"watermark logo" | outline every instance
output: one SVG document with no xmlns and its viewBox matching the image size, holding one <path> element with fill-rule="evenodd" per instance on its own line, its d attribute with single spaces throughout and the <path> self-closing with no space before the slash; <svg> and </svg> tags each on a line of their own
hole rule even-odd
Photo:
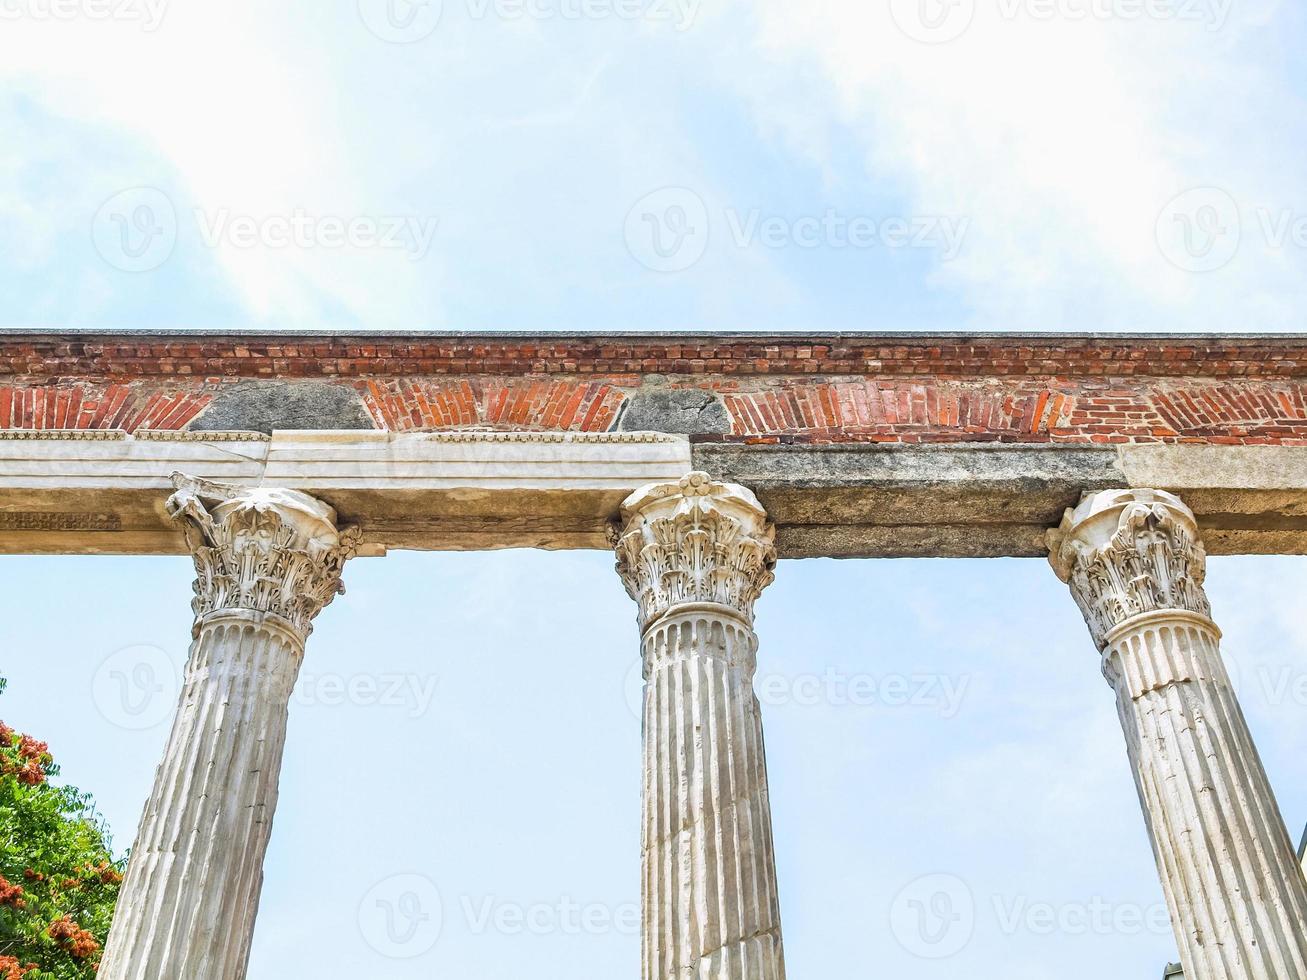
<svg viewBox="0 0 1307 980">
<path fill-rule="evenodd" d="M 922 876 L 909 883 L 894 897 L 890 912 L 891 929 L 899 944 L 908 952 L 925 959 L 942 959 L 950 957 L 961 951 L 971 940 L 975 926 L 975 909 L 974 898 L 968 885 L 955 875 L 939 873 Z"/>
<path fill-rule="evenodd" d="M 92 222 L 92 240 L 101 257 L 112 266 L 126 272 L 146 272 L 157 268 L 169 259 L 175 247 L 178 227 L 176 212 L 170 198 L 157 188 L 142 186 L 121 191 L 104 202 L 97 211 Z"/>
<path fill-rule="evenodd" d="M 1222 268 L 1232 260 L 1239 249 L 1242 237 L 1242 223 L 1238 204 L 1228 192 L 1215 187 L 1197 187 L 1180 193 L 1169 201 L 1158 216 L 1155 231 L 1159 248 L 1166 259 L 1182 270 L 1192 272 L 1210 272 Z"/>
<path fill-rule="evenodd" d="M 1198 187 L 1183 192 L 1170 200 L 1158 216 L 1156 227 L 1158 247 L 1166 259 L 1181 270 L 1197 273 L 1213 272 L 1229 264 L 1246 241 L 1273 253 L 1290 249 L 1307 250 L 1307 215 L 1293 208 L 1274 208 L 1264 205 L 1244 208 L 1228 191 L 1213 187 Z"/>
<path fill-rule="evenodd" d="M 899 892 L 890 907 L 891 930 L 902 947 L 914 955 L 928 959 L 944 959 L 957 954 L 971 942 L 981 918 L 985 927 L 1005 936 L 1132 936 L 1144 934 L 1166 936 L 1173 934 L 1166 903 L 1112 902 L 1098 895 L 1085 900 L 1041 901 L 1022 895 L 991 894 L 978 903 L 969 885 L 956 875 L 938 873 L 918 877 Z"/>
<path fill-rule="evenodd" d="M 916 248 L 937 250 L 943 261 L 951 261 L 960 253 L 969 225 L 968 218 L 949 216 L 893 216 L 880 219 L 867 215 L 846 215 L 829 208 L 820 215 L 807 215 L 794 218 L 778 215 L 763 215 L 757 208 L 744 213 L 728 208 L 724 214 L 732 243 L 739 248 L 749 248 L 757 244 L 773 249 L 792 247 L 802 249 L 868 249 L 878 247 L 893 249 Z"/>
<path fill-rule="evenodd" d="M 421 675 L 398 673 L 358 674 L 348 676 L 332 673 L 317 674 L 305 673 L 300 676 L 292 697 L 294 703 L 307 707 L 336 707 L 344 705 L 402 710 L 409 717 L 419 717 L 425 715 L 434 699 L 439 684 L 436 675 Z"/>
<path fill-rule="evenodd" d="M 970 27 L 976 12 L 976 0 L 890 0 L 890 10 L 892 18 L 900 31 L 913 40 L 926 44 L 941 44 L 957 39 Z"/>
<path fill-rule="evenodd" d="M 233 213 L 225 207 L 208 212 L 197 208 L 195 216 L 201 239 L 205 247 L 214 248 L 224 245 L 244 249 L 259 247 L 274 249 L 293 247 L 304 249 L 375 249 L 404 251 L 411 259 L 421 259 L 428 253 L 438 227 L 438 218 L 396 215 L 343 217 L 334 215 L 316 215 L 299 208 L 286 215 L 257 216 Z"/>
<path fill-rule="evenodd" d="M 600 935 L 605 934 L 638 935 L 640 930 L 640 909 L 637 903 L 621 903 L 614 906 L 601 902 L 580 903 L 564 895 L 556 901 L 527 903 L 500 900 L 491 895 L 475 899 L 463 895 L 460 904 L 469 932 L 478 936 L 493 933 L 503 935 Z"/>
<path fill-rule="evenodd" d="M 316 214 L 299 207 L 287 213 L 256 215 L 234 212 L 226 207 L 207 210 L 196 207 L 191 213 L 201 245 L 207 248 L 333 250 L 343 249 L 397 251 L 414 262 L 428 255 L 440 224 L 435 216 L 358 214 L 354 215 Z M 146 272 L 159 268 L 173 255 L 180 230 L 191 230 L 183 224 L 179 229 L 178 214 L 169 196 L 154 187 L 137 187 L 117 193 L 100 207 L 92 222 L 92 240 L 98 252 L 112 267 L 129 272 Z"/>
<path fill-rule="evenodd" d="M 382 41 L 397 44 L 408 44 L 422 40 L 434 32 L 440 21 L 443 10 L 443 0 L 358 0 L 358 9 L 361 20 L 370 32 Z"/>
<path fill-rule="evenodd" d="M 884 708 L 925 710 L 950 720 L 960 712 L 971 682 L 971 676 L 922 672 L 913 674 L 849 672 L 828 666 L 820 672 L 758 673 L 753 680 L 753 688 L 760 705 L 769 708 L 798 707 L 820 707 L 870 709 Z M 627 670 L 623 684 L 624 699 L 632 715 L 638 719 L 643 717 L 644 689 L 642 661 L 638 657 Z"/>
<path fill-rule="evenodd" d="M 1089 21 L 1106 21 L 1128 22 L 1147 21 L 1198 24 L 1210 31 L 1220 30 L 1227 22 L 1234 0 L 998 0 L 998 12 L 1004 20 L 1013 20 L 1021 17 L 1041 22 L 1063 21 L 1075 23 Z"/>
<path fill-rule="evenodd" d="M 951 261 L 960 254 L 970 223 L 966 216 L 928 215 L 878 217 L 864 214 L 848 214 L 829 207 L 820 213 L 794 216 L 766 213 L 757 208 L 742 210 L 730 207 L 711 214 L 700 195 L 685 187 L 666 187 L 640 198 L 627 214 L 624 224 L 624 236 L 628 252 L 646 268 L 665 273 L 687 270 L 704 256 L 712 234 L 713 219 L 719 219 L 728 245 L 741 250 L 759 247 L 771 249 L 929 249 L 938 253 L 942 261 Z"/>
<path fill-rule="evenodd" d="M 143 730 L 155 727 L 169 718 L 178 700 L 181 684 L 180 672 L 172 659 L 162 648 L 149 645 L 133 645 L 114 652 L 102 661 L 92 678 L 92 698 L 101 715 L 112 724 L 125 730 Z"/>
<path fill-rule="evenodd" d="M 992 899 L 993 910 L 1001 933 L 1008 935 L 1026 933 L 1036 936 L 1066 935 L 1073 936 L 1131 936 L 1145 934 L 1168 936 L 1173 933 L 1168 908 L 1163 902 L 1145 906 L 1132 903 L 1111 903 L 1100 897 L 1091 898 L 1088 902 L 1031 902 L 1021 896 L 1006 898 L 996 895 Z"/>
<path fill-rule="evenodd" d="M 697 16 L 700 0 L 467 0 L 468 13 L 473 19 L 482 20 L 491 15 L 506 21 L 529 19 L 545 21 L 551 20 L 572 21 L 622 20 L 631 22 L 640 21 L 651 24 L 669 24 L 678 32 L 689 30 Z"/>
<path fill-rule="evenodd" d="M 1261 664 L 1252 670 L 1242 672 L 1251 674 L 1256 684 L 1246 691 L 1239 681 L 1235 664 L 1227 657 L 1224 662 L 1236 694 L 1241 699 L 1256 698 L 1262 703 L 1276 708 L 1288 705 L 1298 708 L 1307 708 L 1307 673 L 1299 664 Z"/>
<path fill-rule="evenodd" d="M 707 250 L 709 239 L 709 224 L 707 208 L 702 198 L 692 190 L 682 187 L 666 187 L 648 194 L 637 201 L 627 214 L 624 226 L 624 237 L 628 251 L 641 264 L 654 271 L 667 273 L 683 271 L 697 263 Z"/>
<path fill-rule="evenodd" d="M 1037 23 L 1059 23 L 1110 22 L 1131 23 L 1147 21 L 1198 25 L 1209 31 L 1220 31 L 1227 23 L 1235 0 L 997 0 L 992 12 L 1003 22 L 1022 20 Z M 925 44 L 942 44 L 958 39 L 972 27 L 977 9 L 976 0 L 890 0 L 890 10 L 893 21 L 902 33 L 913 40 Z"/>
<path fill-rule="evenodd" d="M 169 0 L 0 0 L 0 20 L 43 22 L 68 22 L 78 20 L 122 22 L 139 24 L 142 30 L 148 33 L 156 31 L 162 23 Z"/>
<path fill-rule="evenodd" d="M 431 880 L 419 874 L 396 874 L 378 882 L 366 893 L 358 909 L 358 924 L 363 938 L 372 949 L 388 958 L 403 959 L 417 957 L 429 951 L 439 939 L 442 926 L 442 905 L 439 891 Z"/>
</svg>

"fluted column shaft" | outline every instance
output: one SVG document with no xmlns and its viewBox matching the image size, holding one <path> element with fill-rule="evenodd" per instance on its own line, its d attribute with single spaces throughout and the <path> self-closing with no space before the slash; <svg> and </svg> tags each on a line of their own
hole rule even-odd
<svg viewBox="0 0 1307 980">
<path fill-rule="evenodd" d="M 1192 513 L 1176 496 L 1159 491 L 1129 490 L 1088 495 L 1051 536 L 1053 566 L 1070 586 L 1102 654 L 1103 673 L 1114 689 L 1128 751 L 1185 970 L 1189 980 L 1278 980 L 1307 976 L 1307 884 L 1220 654 L 1219 637 L 1203 587 L 1205 556 Z"/>
<path fill-rule="evenodd" d="M 104 980 L 239 980 L 245 976 L 277 795 L 289 704 L 313 616 L 340 590 L 339 573 L 353 546 L 353 535 L 337 535 L 332 509 L 303 494 L 277 490 L 236 491 L 182 479 L 168 509 L 184 525 L 197 567 L 194 632 L 179 709 L 140 824 L 99 973 Z"/>
<path fill-rule="evenodd" d="M 632 597 L 639 601 L 644 678 L 644 768 L 642 850 L 643 980 L 783 980 L 785 974 L 760 708 L 752 687 L 757 641 L 752 625 L 754 599 L 772 579 L 774 532 L 750 491 L 694 473 L 677 484 L 649 486 L 632 495 L 623 507 L 624 530 L 618 538 L 618 568 Z"/>
</svg>

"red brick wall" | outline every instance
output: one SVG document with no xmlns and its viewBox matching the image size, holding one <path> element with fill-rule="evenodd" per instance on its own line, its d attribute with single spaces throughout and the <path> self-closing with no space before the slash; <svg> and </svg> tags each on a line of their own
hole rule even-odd
<svg viewBox="0 0 1307 980">
<path fill-rule="evenodd" d="M 807 441 L 875 441 L 910 442 L 971 441 L 1109 443 L 1132 442 L 1199 442 L 1259 444 L 1307 444 L 1307 409 L 1302 382 L 1220 381 L 1177 382 L 1173 379 L 1054 379 L 1031 382 L 961 382 L 949 378 L 903 382 L 867 379 L 821 383 L 783 383 L 762 391 L 725 394 L 724 399 L 732 420 L 732 437 L 783 441 L 782 434 L 801 433 Z"/>
<path fill-rule="evenodd" d="M 186 384 L 65 382 L 30 382 L 0 387 L 0 429 L 121 429 L 131 432 L 143 426 L 156 429 L 184 429 L 210 402 L 212 396 L 197 385 Z"/>
<path fill-rule="evenodd" d="M 410 378 L 372 379 L 355 384 L 376 426 L 394 431 L 412 431 L 480 426 L 557 431 L 603 431 L 609 429 L 625 396 L 621 388 L 610 382 L 540 378 L 490 378 L 471 376 L 459 379 Z"/>
<path fill-rule="evenodd" d="M 343 377 L 457 375 L 669 374 L 742 376 L 811 375 L 937 376 L 982 378 L 1034 376 L 1307 377 L 1307 336 L 1252 338 L 1155 338 L 1048 336 L 923 337 L 912 335 L 869 337 L 640 335 L 603 337 L 436 336 L 412 337 L 375 335 L 315 337 L 281 336 L 246 337 L 180 333 L 167 336 L 93 335 L 0 335 L 0 374 L 25 378 L 253 377 Z"/>
<path fill-rule="evenodd" d="M 380 337 L 23 335 L 0 335 L 0 428 L 185 429 L 224 387 L 250 378 L 324 382 L 351 388 L 378 428 L 404 431 L 467 427 L 599 431 L 612 427 L 624 401 L 643 387 L 709 388 L 721 398 L 730 419 L 730 434 L 695 436 L 704 440 L 783 442 L 1193 442 L 1307 445 L 1307 338 L 871 337 Z"/>
</svg>

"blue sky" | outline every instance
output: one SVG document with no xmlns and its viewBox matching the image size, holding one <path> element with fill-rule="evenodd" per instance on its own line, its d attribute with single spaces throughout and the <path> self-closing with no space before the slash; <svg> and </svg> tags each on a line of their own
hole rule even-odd
<svg viewBox="0 0 1307 980">
<path fill-rule="evenodd" d="M 1131 0 L 969 3 L 590 0 L 445 0 L 444 5 L 326 4 L 72 3 L 14 0 L 0 7 L 0 323 L 10 326 L 175 328 L 1296 330 L 1303 303 L 1307 200 L 1301 184 L 1304 12 L 1290 3 L 1160 0 L 1138 16 Z M 759 606 L 761 676 L 789 968 L 793 976 L 1155 978 L 1173 951 L 1112 700 L 1073 602 L 1042 561 L 786 561 Z M 322 976 L 520 978 L 636 975 L 640 727 L 631 707 L 635 616 L 605 553 L 504 554 L 397 554 L 350 564 L 345 595 L 319 618 L 296 701 L 250 977 Z M 5 720 L 49 740 L 71 781 L 95 793 L 121 847 L 128 846 L 164 740 L 189 632 L 190 565 L 185 559 L 0 558 Z M 1213 559 L 1209 587 L 1253 730 L 1294 834 L 1307 820 L 1301 765 L 1307 630 L 1298 611 L 1307 571 L 1301 558 Z M 971 914 L 929 959 L 900 914 L 926 882 Z M 409 891 L 424 898 L 423 932 L 397 951 L 360 910 Z M 151 669 L 153 697 L 125 713 L 112 673 Z"/>
</svg>

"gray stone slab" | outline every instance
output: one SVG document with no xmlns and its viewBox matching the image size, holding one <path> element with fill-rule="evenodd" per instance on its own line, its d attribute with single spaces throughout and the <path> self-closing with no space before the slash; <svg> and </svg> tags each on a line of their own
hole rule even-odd
<svg viewBox="0 0 1307 980">
<path fill-rule="evenodd" d="M 348 387 L 308 381 L 269 381 L 238 381 L 219 392 L 210 404 L 189 426 L 190 431 L 213 431 L 236 430 L 270 433 L 275 430 L 334 429 L 350 430 L 374 429 L 375 425 L 358 394 Z"/>
</svg>

